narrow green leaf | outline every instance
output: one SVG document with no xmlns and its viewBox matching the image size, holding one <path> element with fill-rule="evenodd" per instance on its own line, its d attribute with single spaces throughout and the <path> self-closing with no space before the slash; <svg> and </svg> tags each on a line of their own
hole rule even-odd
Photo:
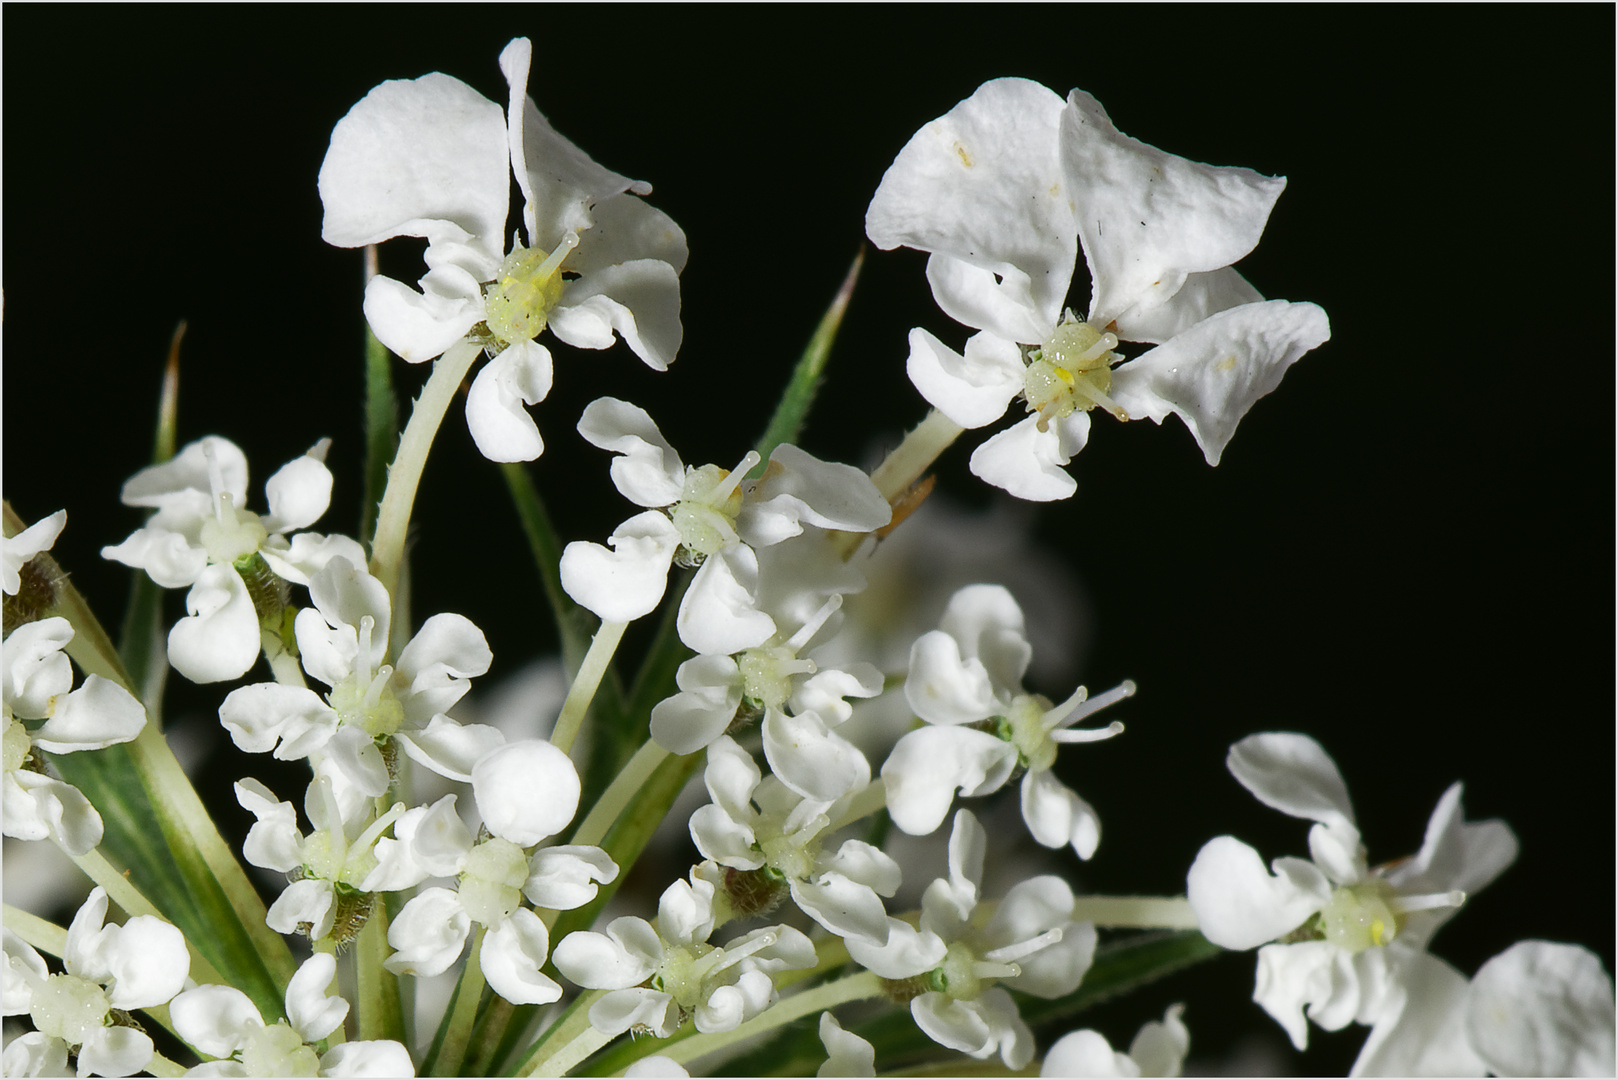
<svg viewBox="0 0 1618 1080">
<path fill-rule="evenodd" d="M 862 245 L 837 293 L 795 366 L 792 376 L 768 425 L 756 448 L 765 462 L 778 444 L 795 441 L 819 390 L 823 373 L 863 263 L 864 249 Z M 754 472 L 761 475 L 764 467 L 762 463 Z"/>
<path fill-rule="evenodd" d="M 374 335 L 367 324 L 365 331 L 365 460 L 359 537 L 368 548 L 373 537 L 379 504 L 386 486 L 388 467 L 397 450 L 399 434 L 399 406 L 392 379 L 392 354 Z M 365 249 L 365 281 L 377 273 L 376 249 L 373 244 Z"/>
</svg>

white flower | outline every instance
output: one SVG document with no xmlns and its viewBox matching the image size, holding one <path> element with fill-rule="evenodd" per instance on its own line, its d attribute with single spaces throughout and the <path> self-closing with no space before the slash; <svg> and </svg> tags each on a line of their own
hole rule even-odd
<svg viewBox="0 0 1618 1080">
<path fill-rule="evenodd" d="M 69 926 L 63 958 L 66 973 L 51 974 L 39 954 L 9 930 L 4 931 L 5 972 L 4 1015 L 28 1014 L 37 1030 L 34 1037 L 26 1036 L 6 1048 L 5 1075 L 41 1075 L 31 1067 L 65 1060 L 67 1047 L 77 1047 L 79 1074 L 118 1077 L 139 1074 L 151 1061 L 154 1048 L 150 1037 L 135 1028 L 111 1024 L 110 1010 L 142 1009 L 166 1003 L 183 988 L 190 967 L 184 938 L 176 928 L 153 916 L 130 917 L 123 926 L 103 926 L 108 904 L 106 893 L 100 886 L 93 889 Z"/>
<path fill-rule="evenodd" d="M 321 1056 L 313 1045 L 340 1029 L 349 1010 L 348 1001 L 325 993 L 337 974 L 334 956 L 318 952 L 303 963 L 289 982 L 285 997 L 287 1019 L 266 1026 L 252 1000 L 234 987 L 212 984 L 199 986 L 177 994 L 170 1006 L 170 1017 L 178 1034 L 200 1052 L 220 1059 L 187 1071 L 186 1076 L 247 1077 L 288 1076 L 370 1077 L 414 1076 L 414 1067 L 406 1047 L 393 1040 L 342 1042 Z"/>
<path fill-rule="evenodd" d="M 379 845 L 380 868 L 364 885 L 371 889 L 398 889 L 428 877 L 459 875 L 458 889 L 428 888 L 408 902 L 389 926 L 388 941 L 395 951 L 383 964 L 392 972 L 422 976 L 438 975 L 459 957 L 473 921 L 487 927 L 479 962 L 489 985 L 506 1000 L 519 1004 L 545 1004 L 559 999 L 562 987 L 540 972 L 549 955 L 548 930 L 534 911 L 519 906 L 524 894 L 538 907 L 564 909 L 580 906 L 596 896 L 595 881 L 612 882 L 619 869 L 605 853 L 595 847 L 555 847 L 538 850 L 531 858 L 523 851 L 566 827 L 576 811 L 581 786 L 568 756 L 546 741 L 528 740 L 501 746 L 480 759 L 471 772 L 474 795 L 490 837 L 477 844 L 455 812 L 455 795 L 447 795 L 431 807 L 409 810 L 395 826 L 395 840 Z"/>
<path fill-rule="evenodd" d="M 304 670 L 331 689 L 324 699 L 309 689 L 273 683 L 252 684 L 233 691 L 220 705 L 219 718 L 239 748 L 252 753 L 274 751 L 274 757 L 293 761 L 319 752 L 366 796 L 381 796 L 391 780 L 380 746 L 395 744 L 416 762 L 452 780 L 469 781 L 473 762 L 505 741 L 498 728 L 457 722 L 446 713 L 468 690 L 470 678 L 484 674 L 493 658 L 482 632 L 462 615 L 439 614 L 427 619 L 391 666 L 387 662 L 391 606 L 385 586 L 347 558 L 334 558 L 308 581 L 312 607 L 299 610 L 294 626 Z"/>
<path fill-rule="evenodd" d="M 699 1032 L 727 1032 L 766 1009 L 777 998 L 772 976 L 783 970 L 812 967 L 816 949 L 803 933 L 784 925 L 754 930 L 716 948 L 705 943 L 714 928 L 715 867 L 708 863 L 694 871 L 690 882 L 676 881 L 661 895 L 656 926 L 631 915 L 613 920 L 602 933 L 584 931 L 572 933 L 558 944 L 552 958 L 558 970 L 581 987 L 611 990 L 592 1006 L 588 1017 L 596 1030 L 610 1035 L 643 1028 L 662 1038 L 670 1035 L 691 1018 Z"/>
<path fill-rule="evenodd" d="M 522 406 L 543 400 L 552 385 L 552 355 L 534 339 L 547 325 L 559 339 L 578 348 L 607 349 L 619 335 L 650 368 L 665 370 L 682 341 L 678 275 L 688 257 L 684 235 L 669 217 L 640 200 L 652 187 L 604 169 L 555 131 L 526 94 L 532 51 L 528 39 L 517 38 L 501 53 L 500 64 L 509 87 L 507 112 L 455 78 L 440 73 L 378 85 L 337 124 L 319 176 L 326 242 L 355 248 L 398 236 L 424 236 L 428 243 L 419 291 L 391 278 L 375 276 L 367 286 L 363 309 L 379 340 L 409 362 L 427 361 L 463 341 L 494 356 L 473 382 L 467 401 L 467 422 L 480 451 L 495 461 L 532 460 L 544 449 L 539 431 Z M 522 238 L 507 253 L 505 228 L 513 173 L 523 197 Z"/>
<path fill-rule="evenodd" d="M 7 596 L 17 595 L 21 587 L 21 568 L 35 556 L 50 549 L 66 524 L 66 511 L 62 510 L 42 519 L 13 536 L 0 540 L 0 592 Z"/>
<path fill-rule="evenodd" d="M 376 848 L 383 831 L 406 811 L 401 802 L 373 821 L 348 820 L 331 778 L 319 774 L 306 788 L 305 812 L 314 830 L 306 837 L 298 830 L 294 805 L 277 800 L 269 789 L 251 777 L 235 784 L 238 803 L 257 818 L 243 845 L 243 854 L 252 865 L 298 875 L 268 910 L 265 923 L 281 934 L 306 933 L 313 942 L 333 934 L 344 945 L 369 916 L 374 888 L 367 881 L 379 864 Z"/>
<path fill-rule="evenodd" d="M 231 441 L 213 435 L 187 445 L 171 461 L 142 469 L 122 487 L 123 504 L 156 509 L 145 525 L 119 545 L 102 548 L 102 556 L 144 570 L 163 588 L 191 587 L 186 601 L 188 614 L 169 631 L 168 656 L 175 669 L 195 683 L 237 679 L 251 668 L 261 649 L 261 617 L 279 618 L 286 581 L 307 585 L 311 576 L 337 554 L 363 564 L 363 549 L 349 537 L 295 532 L 319 520 L 329 505 L 333 477 L 323 462 L 330 440 L 323 440 L 276 472 L 265 485 L 269 513 L 261 515 L 246 509 L 247 463 L 243 452 Z"/>
<path fill-rule="evenodd" d="M 1243 169 L 1209 167 L 1170 155 L 1118 133 L 1096 100 L 1076 89 L 1066 100 L 1028 80 L 999 78 L 918 132 L 888 169 L 867 213 L 867 235 L 883 250 L 902 245 L 930 252 L 927 274 L 938 303 L 952 318 L 979 330 L 960 355 L 923 329 L 912 330 L 908 372 L 927 401 L 964 428 L 995 422 L 1019 394 L 1032 415 L 978 447 L 970 463 L 975 474 L 1021 498 L 1044 501 L 1069 497 L 1076 486 L 1062 468 L 1088 441 L 1088 410 L 1099 405 L 1121 418 L 1181 416 L 1213 465 L 1248 407 L 1278 384 L 1288 365 L 1330 336 L 1325 314 L 1315 305 L 1267 302 L 1230 267 L 1254 247 L 1284 182 Z M 1075 242 L 1082 246 L 1093 281 L 1088 320 L 1061 317 L 1075 262 Z M 1115 369 L 1118 340 L 1155 342 L 1160 346 Z"/>
<path fill-rule="evenodd" d="M 1127 1055 L 1113 1050 L 1103 1035 L 1089 1028 L 1072 1032 L 1057 1040 L 1046 1053 L 1039 1074 L 1044 1077 L 1180 1077 L 1189 1045 L 1189 1034 L 1181 1018 L 1185 1006 L 1176 1004 L 1169 1007 L 1161 1022 L 1151 1021 L 1143 1025 L 1132 1042 Z"/>
<path fill-rule="evenodd" d="M 969 798 L 998 790 L 1019 766 L 1025 769 L 1021 783 L 1023 817 L 1036 841 L 1049 848 L 1071 845 L 1081 858 L 1090 858 L 1099 843 L 1099 819 L 1090 805 L 1055 778 L 1051 770 L 1060 744 L 1103 740 L 1124 730 L 1119 722 L 1102 729 L 1076 729 L 1077 722 L 1134 692 L 1134 683 L 1127 682 L 1092 700 L 1083 687 L 1060 706 L 1024 691 L 1020 683 L 1032 656 L 1020 608 L 1008 590 L 991 584 L 963 587 L 951 598 L 938 629 L 915 640 L 904 692 L 914 712 L 929 725 L 903 735 L 881 768 L 894 823 L 911 835 L 929 834 L 943 822 L 957 789 Z M 992 733 L 977 726 L 993 720 Z"/>
<path fill-rule="evenodd" d="M 1407 1052 L 1389 1034 L 1403 1009 L 1429 1011 L 1431 1001 L 1458 995 L 1465 978 L 1424 952 L 1427 941 L 1471 892 L 1486 885 L 1515 859 L 1518 842 L 1504 822 L 1463 822 L 1458 782 L 1446 791 L 1432 814 L 1420 852 L 1405 861 L 1370 869 L 1343 780 L 1333 761 L 1314 739 L 1290 732 L 1249 736 L 1231 747 L 1226 766 L 1260 801 L 1291 816 L 1314 821 L 1309 833 L 1310 859 L 1275 859 L 1270 873 L 1255 850 L 1231 836 L 1220 836 L 1203 846 L 1187 876 L 1187 893 L 1202 931 L 1212 942 L 1234 950 L 1260 947 L 1254 999 L 1280 1023 L 1300 1050 L 1307 1045 L 1307 1017 L 1329 1031 L 1353 1022 L 1376 1025 L 1360 1057 L 1366 1064 L 1379 1054 L 1398 1060 Z M 1426 1040 L 1414 1025 L 1404 1025 L 1402 1038 Z"/>
<path fill-rule="evenodd" d="M 136 739 L 147 721 L 143 706 L 121 686 L 92 673 L 73 691 L 71 663 L 62 650 L 75 634 L 65 618 L 53 617 L 21 625 L 5 639 L 3 665 L 4 721 L 3 752 L 3 814 L 5 835 L 27 840 L 53 839 L 71 855 L 82 855 L 100 843 L 104 825 L 97 811 L 75 787 L 45 774 L 34 748 L 57 754 L 96 749 Z M 44 719 L 44 723 L 31 730 L 21 721 Z"/>
<path fill-rule="evenodd" d="M 949 875 L 932 881 L 924 894 L 919 929 L 891 917 L 888 944 L 879 947 L 858 936 L 845 939 L 852 958 L 885 979 L 915 979 L 922 992 L 911 1000 L 912 1018 L 935 1042 L 981 1059 L 998 1051 L 1007 1067 L 1019 1071 L 1031 1061 L 1034 1051 L 1033 1037 L 1004 986 L 1049 999 L 1075 991 L 1092 961 L 1097 939 L 1093 924 L 1073 921 L 1074 896 L 1064 880 L 1047 874 L 1014 885 L 989 915 L 978 910 L 987 837 L 974 815 L 958 810 L 949 843 Z"/>
<path fill-rule="evenodd" d="M 888 938 L 888 919 L 881 897 L 893 897 L 902 879 L 899 865 L 881 850 L 859 840 L 848 839 L 834 852 L 822 850 L 823 836 L 838 821 L 847 801 L 825 802 L 805 799 L 773 776 L 762 776 L 753 758 L 730 738 L 723 735 L 709 746 L 705 782 L 713 802 L 698 809 L 690 819 L 690 835 L 705 858 L 748 874 L 749 891 L 760 890 L 773 902 L 783 884 L 797 905 L 825 928 L 840 936 L 859 935 L 883 945 Z M 736 891 L 727 875 L 727 892 L 734 907 Z M 761 904 L 759 911 L 737 911 L 743 917 L 769 909 Z"/>
<path fill-rule="evenodd" d="M 643 409 L 612 397 L 593 401 L 581 415 L 577 430 L 592 444 L 616 453 L 609 472 L 623 496 L 648 510 L 623 522 L 608 541 L 613 550 L 591 543 L 569 543 L 559 565 L 563 586 L 572 598 L 608 622 L 627 622 L 651 612 L 662 598 L 670 565 L 679 553 L 689 565 L 703 563 L 681 603 L 678 626 L 683 642 L 701 654 L 732 654 L 766 642 L 776 629 L 769 615 L 757 607 L 758 563 L 755 551 L 801 534 L 807 525 L 866 533 L 890 521 L 891 509 L 867 476 L 851 466 L 824 462 L 787 443 L 777 446 L 761 479 L 747 481 L 747 472 L 760 462 L 756 452 L 749 452 L 733 471 L 714 465 L 687 468 Z"/>
</svg>

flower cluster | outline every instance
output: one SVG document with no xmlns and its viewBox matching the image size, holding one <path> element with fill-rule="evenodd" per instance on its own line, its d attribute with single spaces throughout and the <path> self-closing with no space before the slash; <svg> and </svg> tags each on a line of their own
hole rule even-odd
<svg viewBox="0 0 1618 1080">
<path fill-rule="evenodd" d="M 246 455 L 224 436 L 208 435 L 134 474 L 121 498 L 150 516 L 104 556 L 189 593 L 161 648 L 116 648 L 47 555 L 66 513 L 25 528 L 9 512 L 4 554 L 5 835 L 56 843 L 97 885 L 68 928 L 6 908 L 4 1012 L 33 1026 L 6 1037 L 6 1075 L 561 1075 L 667 1076 L 754 1039 L 762 1057 L 729 1063 L 845 1076 L 938 1066 L 945 1051 L 1045 1075 L 1178 1075 L 1197 1008 L 1175 1003 L 1119 1053 L 1103 1032 L 1044 1023 L 1119 985 L 1159 977 L 1219 950 L 1258 950 L 1254 999 L 1302 1050 L 1310 1027 L 1370 1026 L 1357 1073 L 1598 1073 L 1613 1067 L 1612 983 L 1596 957 L 1578 946 L 1524 940 L 1468 977 L 1427 950 L 1439 926 L 1516 859 L 1518 840 L 1502 821 L 1466 822 L 1458 783 L 1441 797 L 1416 855 L 1372 865 L 1336 763 L 1305 734 L 1255 734 L 1230 748 L 1229 771 L 1264 804 L 1311 823 L 1307 858 L 1264 859 L 1241 839 L 1217 835 L 1195 856 L 1182 897 L 1092 896 L 1055 871 L 1102 855 L 1101 812 L 1069 785 L 1110 751 L 1060 748 L 1112 739 L 1135 682 L 1045 697 L 1033 659 L 1062 649 L 1004 584 L 945 584 L 922 544 L 876 551 L 895 529 L 922 529 L 932 460 L 966 429 L 991 426 L 1020 400 L 1024 416 L 974 449 L 971 471 L 1025 501 L 1066 499 L 1096 405 L 1120 420 L 1179 416 L 1214 466 L 1244 413 L 1331 330 L 1315 304 L 1264 299 L 1233 267 L 1256 246 L 1285 180 L 1187 161 L 1121 134 L 1090 95 L 999 78 L 915 134 L 880 181 L 864 223 L 873 244 L 924 250 L 933 297 L 970 334 L 959 351 L 922 327 L 910 331 L 907 372 L 933 412 L 871 473 L 798 446 L 822 357 L 811 351 L 759 443 L 731 446 L 724 464 L 687 465 L 641 405 L 600 395 L 573 425 L 636 511 L 606 536 L 563 544 L 520 468 L 506 469 L 565 647 L 567 691 L 558 704 L 526 700 L 523 731 L 467 698 L 497 666 L 488 638 L 462 613 L 412 614 L 406 547 L 417 484 L 440 423 L 480 355 L 463 407 L 481 454 L 506 464 L 537 459 L 545 443 L 529 410 L 551 391 L 550 335 L 575 349 L 624 345 L 658 372 L 679 352 L 685 236 L 636 181 L 605 169 L 556 131 L 527 94 L 533 47 L 520 38 L 503 50 L 504 104 L 441 72 L 375 87 L 336 124 L 319 177 L 324 239 L 340 248 L 425 239 L 420 280 L 368 279 L 362 311 L 380 343 L 430 373 L 405 429 L 369 432 L 397 451 L 362 535 L 314 534 L 334 491 L 325 438 L 268 479 L 263 514 L 249 509 Z M 220 684 L 217 731 L 236 749 L 232 814 L 249 824 L 237 860 L 159 729 L 165 663 L 196 684 Z M 135 741 L 119 763 L 83 766 L 84 792 L 51 771 L 54 756 Z M 635 679 L 620 675 L 627 625 L 669 608 Z M 130 1011 L 166 1028 L 194 1065 L 164 1055 Z M 158 589 L 143 584 L 130 625 L 161 625 Z M 1082 319 L 1067 303 L 1082 252 L 1091 294 Z M 943 612 L 901 583 L 932 574 Z M 1021 818 L 987 800 L 1016 782 Z M 787 1028 L 815 1016 L 818 1046 Z M 521 219 L 507 234 L 513 181 Z M 909 840 L 932 835 L 932 862 Z"/>
</svg>

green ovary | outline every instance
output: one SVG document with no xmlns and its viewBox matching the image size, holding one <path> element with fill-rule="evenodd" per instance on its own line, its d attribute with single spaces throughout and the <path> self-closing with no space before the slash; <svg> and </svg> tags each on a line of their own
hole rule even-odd
<svg viewBox="0 0 1618 1080">
<path fill-rule="evenodd" d="M 671 511 L 671 519 L 679 532 L 683 546 L 701 556 L 713 555 L 738 541 L 734 522 L 743 502 L 738 480 L 729 483 L 731 472 L 711 464 L 689 471 L 684 483 L 680 500 Z"/>
<path fill-rule="evenodd" d="M 1044 431 L 1052 420 L 1062 419 L 1077 411 L 1087 411 L 1099 403 L 1110 408 L 1111 364 L 1120 357 L 1111 351 L 1118 343 L 1115 335 L 1101 332 L 1086 323 L 1068 318 L 1053 331 L 1025 372 L 1024 396 L 1030 412 L 1039 414 L 1039 428 Z"/>
<path fill-rule="evenodd" d="M 1371 880 L 1355 886 L 1336 888 L 1320 914 L 1320 927 L 1327 941 L 1351 953 L 1358 953 L 1369 947 L 1389 945 L 1399 931 L 1399 921 L 1387 902 L 1391 889 L 1379 880 Z"/>
<path fill-rule="evenodd" d="M 9 773 L 22 767 L 27 760 L 31 751 L 31 738 L 26 727 L 8 715 L 3 738 L 3 763 L 4 771 Z"/>
<path fill-rule="evenodd" d="M 517 247 L 503 262 L 485 297 L 486 323 L 491 333 L 507 344 L 532 340 L 545 328 L 549 314 L 559 301 L 564 284 L 560 268 L 560 259 L 543 250 Z M 564 255 L 570 246 L 555 253 Z"/>
<path fill-rule="evenodd" d="M 496 836 L 480 844 L 468 854 L 458 892 L 459 901 L 470 918 L 486 926 L 497 926 L 512 914 L 521 902 L 520 888 L 527 881 L 529 865 L 520 847 Z"/>
<path fill-rule="evenodd" d="M 320 1075 L 320 1064 L 314 1050 L 304 1044 L 302 1038 L 283 1021 L 274 1025 L 257 1029 L 247 1036 L 240 1058 L 247 1076 L 315 1077 Z"/>
<path fill-rule="evenodd" d="M 30 1015 L 39 1032 L 59 1038 L 71 1045 L 80 1045 L 96 1030 L 104 1026 L 111 1005 L 103 988 L 87 979 L 69 974 L 50 975 L 44 985 L 35 988 L 32 993 Z"/>
</svg>

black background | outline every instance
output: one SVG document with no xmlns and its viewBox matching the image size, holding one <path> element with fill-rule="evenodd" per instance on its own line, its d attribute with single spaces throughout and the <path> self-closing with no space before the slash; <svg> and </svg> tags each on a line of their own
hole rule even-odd
<svg viewBox="0 0 1618 1080">
<path fill-rule="evenodd" d="M 1469 817 L 1505 817 L 1524 844 L 1520 861 L 1437 938 L 1433 950 L 1466 971 L 1522 937 L 1586 942 L 1613 966 L 1613 13 L 1611 8 L 1370 9 L 998 7 L 636 9 L 545 5 L 528 8 L 73 9 L 8 6 L 4 13 L 4 489 L 27 521 L 66 505 L 71 520 L 55 551 L 107 622 L 118 619 L 128 578 L 96 553 L 139 523 L 116 495 L 148 451 L 160 370 L 175 320 L 189 318 L 181 388 L 181 441 L 224 433 L 248 451 L 254 507 L 272 470 L 329 434 L 337 489 L 324 529 L 356 528 L 360 447 L 360 255 L 323 246 L 315 178 L 333 123 L 376 82 L 442 70 L 504 102 L 496 56 L 512 35 L 535 40 L 531 94 L 556 126 L 606 166 L 647 181 L 690 240 L 680 361 L 656 377 L 621 346 L 601 354 L 557 347 L 557 390 L 533 412 L 550 445 L 533 470 L 567 538 L 600 538 L 629 511 L 606 484 L 605 458 L 571 431 L 582 404 L 605 392 L 646 404 L 688 462 L 734 461 L 755 438 L 795 356 L 861 241 L 864 209 L 885 167 L 914 130 L 996 75 L 1093 92 L 1123 131 L 1187 157 L 1289 177 L 1262 244 L 1240 267 L 1265 295 L 1321 303 L 1335 334 L 1247 416 L 1218 470 L 1209 469 L 1182 426 L 1098 422 L 1075 465 L 1078 497 L 1041 512 L 1040 537 L 1085 580 L 1089 646 L 1054 695 L 1136 679 L 1125 737 L 1071 752 L 1070 779 L 1101 811 L 1105 837 L 1082 881 L 1097 891 L 1177 892 L 1199 844 L 1220 831 L 1244 836 L 1267 856 L 1304 853 L 1304 825 L 1259 807 L 1221 768 L 1227 744 L 1253 730 L 1296 729 L 1316 735 L 1342 764 L 1374 862 L 1413 852 L 1439 793 L 1462 778 Z M 499 473 L 476 455 L 456 408 L 442 430 L 416 515 L 416 611 L 459 610 L 487 631 L 500 675 L 553 645 Z M 965 337 L 931 302 L 917 253 L 872 256 L 803 445 L 825 458 L 857 461 L 925 412 L 903 374 L 906 331 L 920 324 L 957 343 Z M 1198 1054 L 1222 1053 L 1244 1028 L 1284 1041 L 1248 998 L 1252 963 L 1231 959 L 1093 1017 L 1115 1043 L 1182 997 Z M 974 506 L 991 497 L 964 469 L 971 434 L 941 461 L 941 484 Z M 1282 1068 L 1346 1068 L 1365 1029 L 1352 1030 Z M 384 269 L 413 282 L 421 245 L 401 240 L 384 249 Z M 178 688 L 177 706 L 208 711 L 219 695 Z M 209 760 L 229 780 L 247 771 L 233 751 Z M 426 372 L 398 364 L 401 390 L 412 394 Z"/>
</svg>

